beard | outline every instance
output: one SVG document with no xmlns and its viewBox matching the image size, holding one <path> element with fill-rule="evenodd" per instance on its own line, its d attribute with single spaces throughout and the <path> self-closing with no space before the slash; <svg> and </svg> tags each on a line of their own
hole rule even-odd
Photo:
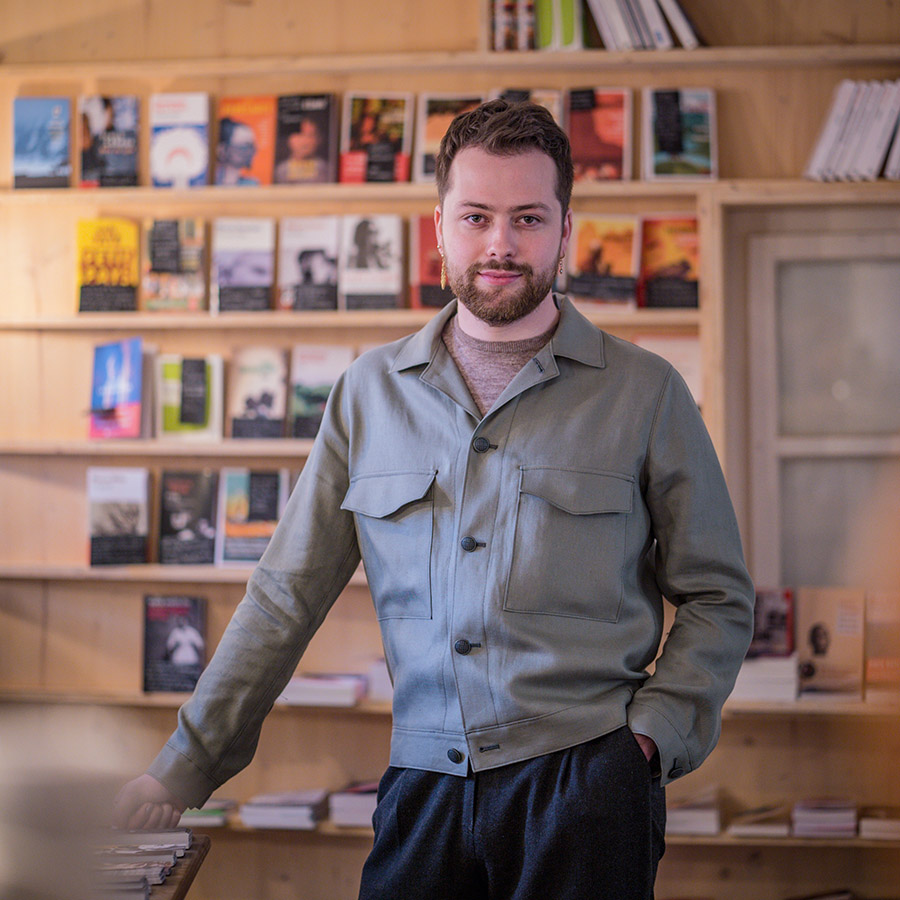
<svg viewBox="0 0 900 900">
<path fill-rule="evenodd" d="M 448 281 L 456 297 L 473 315 L 492 326 L 506 325 L 527 315 L 536 309 L 552 289 L 557 271 L 555 266 L 536 272 L 532 266 L 505 261 L 489 264 L 475 263 L 460 275 L 448 269 Z M 514 289 L 507 286 L 499 286 L 489 289 L 480 289 L 475 285 L 479 272 L 487 268 L 520 273 L 522 282 Z"/>
</svg>

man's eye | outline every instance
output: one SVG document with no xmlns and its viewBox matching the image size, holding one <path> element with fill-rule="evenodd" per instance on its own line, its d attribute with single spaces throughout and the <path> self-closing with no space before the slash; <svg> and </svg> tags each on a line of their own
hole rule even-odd
<svg viewBox="0 0 900 900">
<path fill-rule="evenodd" d="M 523 224 L 528 225 L 534 225 L 539 223 L 540 219 L 536 216 L 531 215 L 523 216 L 521 220 Z"/>
<path fill-rule="evenodd" d="M 473 224 L 481 224 L 484 220 L 484 216 L 480 214 L 471 214 L 465 218 L 466 220 Z"/>
</svg>

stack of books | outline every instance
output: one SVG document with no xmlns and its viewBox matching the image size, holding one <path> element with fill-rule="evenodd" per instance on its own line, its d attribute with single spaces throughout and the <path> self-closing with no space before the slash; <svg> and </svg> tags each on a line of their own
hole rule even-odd
<svg viewBox="0 0 900 900">
<path fill-rule="evenodd" d="M 378 781 L 352 782 L 341 790 L 333 792 L 329 799 L 329 814 L 331 822 L 335 825 L 341 827 L 370 827 L 377 802 Z"/>
<path fill-rule="evenodd" d="M 715 785 L 698 794 L 679 800 L 670 801 L 667 808 L 666 834 L 717 835 L 722 828 L 719 791 Z"/>
<path fill-rule="evenodd" d="M 323 789 L 308 789 L 256 795 L 240 807 L 239 813 L 242 823 L 251 828 L 271 828 L 305 830 L 315 829 L 317 825 L 326 815 L 328 804 L 328 792 Z"/>
<path fill-rule="evenodd" d="M 792 808 L 792 833 L 798 837 L 829 838 L 852 838 L 857 835 L 858 825 L 858 812 L 856 804 L 847 798 L 824 797 L 822 798 L 809 798 L 797 801 Z"/>
<path fill-rule="evenodd" d="M 858 826 L 859 838 L 883 840 L 900 840 L 900 807 L 884 806 L 865 806 L 860 811 Z"/>
<path fill-rule="evenodd" d="M 294 676 L 287 684 L 276 702 L 289 705 L 353 707 L 366 695 L 367 681 L 366 676 L 361 674 L 345 674 L 315 673 Z"/>
</svg>

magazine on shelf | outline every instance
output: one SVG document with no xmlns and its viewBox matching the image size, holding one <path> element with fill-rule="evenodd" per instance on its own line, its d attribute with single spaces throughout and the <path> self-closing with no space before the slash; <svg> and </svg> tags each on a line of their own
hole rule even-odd
<svg viewBox="0 0 900 900">
<path fill-rule="evenodd" d="M 336 310 L 338 303 L 338 266 L 341 226 L 341 218 L 337 215 L 285 217 L 279 223 L 277 308 L 299 310 Z"/>
<path fill-rule="evenodd" d="M 281 95 L 277 97 L 273 182 L 277 184 L 320 183 L 336 182 L 337 178 L 338 145 L 337 122 L 337 99 L 333 93 L 318 94 L 293 94 Z"/>
<path fill-rule="evenodd" d="M 81 187 L 111 187 L 136 186 L 138 182 L 139 101 L 137 95 L 106 95 L 93 94 L 80 96 L 78 105 L 79 119 L 78 133 L 80 160 L 80 176 L 79 183 Z"/>
<path fill-rule="evenodd" d="M 577 212 L 573 217 L 572 236 L 566 258 L 567 292 L 573 299 L 634 307 L 636 303 L 636 290 L 639 262 L 639 219 L 636 215 L 620 214 L 598 215 Z"/>
<path fill-rule="evenodd" d="M 144 220 L 142 234 L 141 273 L 139 308 L 150 311 L 174 311 L 197 312 L 207 309 L 205 265 L 206 244 L 204 219 L 195 217 L 177 218 L 149 218 Z"/>
<path fill-rule="evenodd" d="M 139 265 L 140 236 L 138 223 L 127 219 L 102 217 L 78 220 L 76 231 L 76 279 L 79 312 L 134 311 L 137 307 L 137 295 L 140 278 Z"/>
<path fill-rule="evenodd" d="M 340 150 L 339 181 L 352 183 L 373 182 L 409 182 L 415 100 L 413 93 L 368 93 L 351 91 L 344 94 Z"/>
<path fill-rule="evenodd" d="M 241 467 L 225 467 L 219 473 L 219 491 L 215 551 L 216 565 L 248 566 L 257 563 L 264 552 L 282 514 L 287 498 L 289 474 L 287 469 L 271 470 L 253 470 Z"/>
<path fill-rule="evenodd" d="M 625 88 L 588 87 L 570 90 L 567 95 L 567 129 L 570 139 L 576 181 L 630 180 L 631 176 L 632 144 L 632 95 L 630 90 Z"/>
<path fill-rule="evenodd" d="M 435 160 L 442 139 L 455 116 L 474 109 L 484 101 L 484 95 L 479 93 L 435 93 L 428 92 L 419 94 L 416 122 L 415 153 L 413 172 L 413 180 L 420 182 L 432 182 L 435 177 Z"/>
<path fill-rule="evenodd" d="M 210 98 L 206 92 L 172 92 L 152 94 L 149 101 L 150 146 L 149 159 L 151 182 L 154 187 L 189 188 L 205 185 L 209 182 Z"/>
<path fill-rule="evenodd" d="M 216 513 L 218 494 L 218 472 L 212 469 L 182 470 L 163 469 L 160 475 L 158 553 L 160 565 L 212 565 L 215 560 L 214 549 L 217 518 Z"/>
<path fill-rule="evenodd" d="M 220 96 L 217 105 L 217 133 L 215 159 L 215 185 L 243 187 L 272 184 L 274 165 L 277 97 L 273 95 L 262 95 Z"/>
<path fill-rule="evenodd" d="M 131 337 L 94 346 L 88 435 L 91 439 L 118 438 L 150 438 L 153 433 L 152 421 L 153 393 L 152 377 L 153 355 L 140 337 Z"/>
<path fill-rule="evenodd" d="M 13 98 L 13 184 L 15 188 L 54 188 L 70 186 L 72 170 L 70 134 L 71 100 L 66 97 L 36 97 L 25 96 Z"/>
<path fill-rule="evenodd" d="M 394 308 L 402 307 L 407 276 L 404 267 L 403 219 L 397 214 L 358 215 L 349 214 L 342 217 L 338 281 L 339 285 L 339 305 L 341 309 L 354 310 Z"/>
<path fill-rule="evenodd" d="M 275 277 L 275 254 L 276 226 L 275 219 L 270 217 L 218 217 L 213 220 L 211 230 L 210 308 L 214 313 L 242 311 L 263 311 L 271 308 Z"/>
<path fill-rule="evenodd" d="M 710 180 L 718 178 L 716 103 L 714 90 L 707 88 L 688 88 L 672 89 L 644 88 L 642 100 L 643 117 L 642 126 L 643 139 L 642 156 L 643 177 L 647 180 Z"/>
<path fill-rule="evenodd" d="M 168 353 L 158 355 L 155 360 L 155 437 L 165 439 L 219 441 L 223 435 L 223 359 L 218 353 L 194 356 Z"/>
<path fill-rule="evenodd" d="M 143 692 L 192 692 L 206 662 L 206 598 L 194 596 L 149 594 L 144 597 L 144 631 Z"/>
<path fill-rule="evenodd" d="M 290 391 L 288 401 L 288 435 L 295 438 L 315 438 L 320 426 L 329 394 L 335 382 L 355 358 L 353 349 L 345 345 L 299 344 L 292 347 L 290 366 Z"/>
<path fill-rule="evenodd" d="M 287 393 L 288 361 L 286 352 L 279 348 L 266 345 L 254 345 L 236 348 L 229 365 L 228 410 L 228 427 L 230 438 L 280 438 L 285 436 L 287 409 Z"/>
<path fill-rule="evenodd" d="M 149 545 L 150 473 L 147 467 L 124 467 L 88 466 L 86 478 L 86 491 L 88 512 L 89 562 L 91 566 L 140 564 L 147 563 Z"/>
</svg>

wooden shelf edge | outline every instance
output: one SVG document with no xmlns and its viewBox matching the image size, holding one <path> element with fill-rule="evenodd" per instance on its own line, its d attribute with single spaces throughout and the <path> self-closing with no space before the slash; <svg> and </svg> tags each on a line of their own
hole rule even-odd
<svg viewBox="0 0 900 900">
<path fill-rule="evenodd" d="M 723 717 L 733 719 L 742 717 L 801 716 L 832 716 L 893 717 L 900 716 L 900 704 L 870 703 L 862 701 L 812 700 L 800 699 L 796 701 L 765 702 L 727 701 L 723 710 Z"/>
<path fill-rule="evenodd" d="M 207 458 L 240 459 L 260 458 L 295 461 L 306 457 L 312 448 L 312 439 L 225 439 L 218 441 L 189 441 L 177 442 L 148 439 L 70 440 L 29 440 L 0 442 L 0 457 L 33 456 L 64 456 L 80 458 L 137 457 L 158 457 L 163 459 L 184 458 Z"/>
</svg>

